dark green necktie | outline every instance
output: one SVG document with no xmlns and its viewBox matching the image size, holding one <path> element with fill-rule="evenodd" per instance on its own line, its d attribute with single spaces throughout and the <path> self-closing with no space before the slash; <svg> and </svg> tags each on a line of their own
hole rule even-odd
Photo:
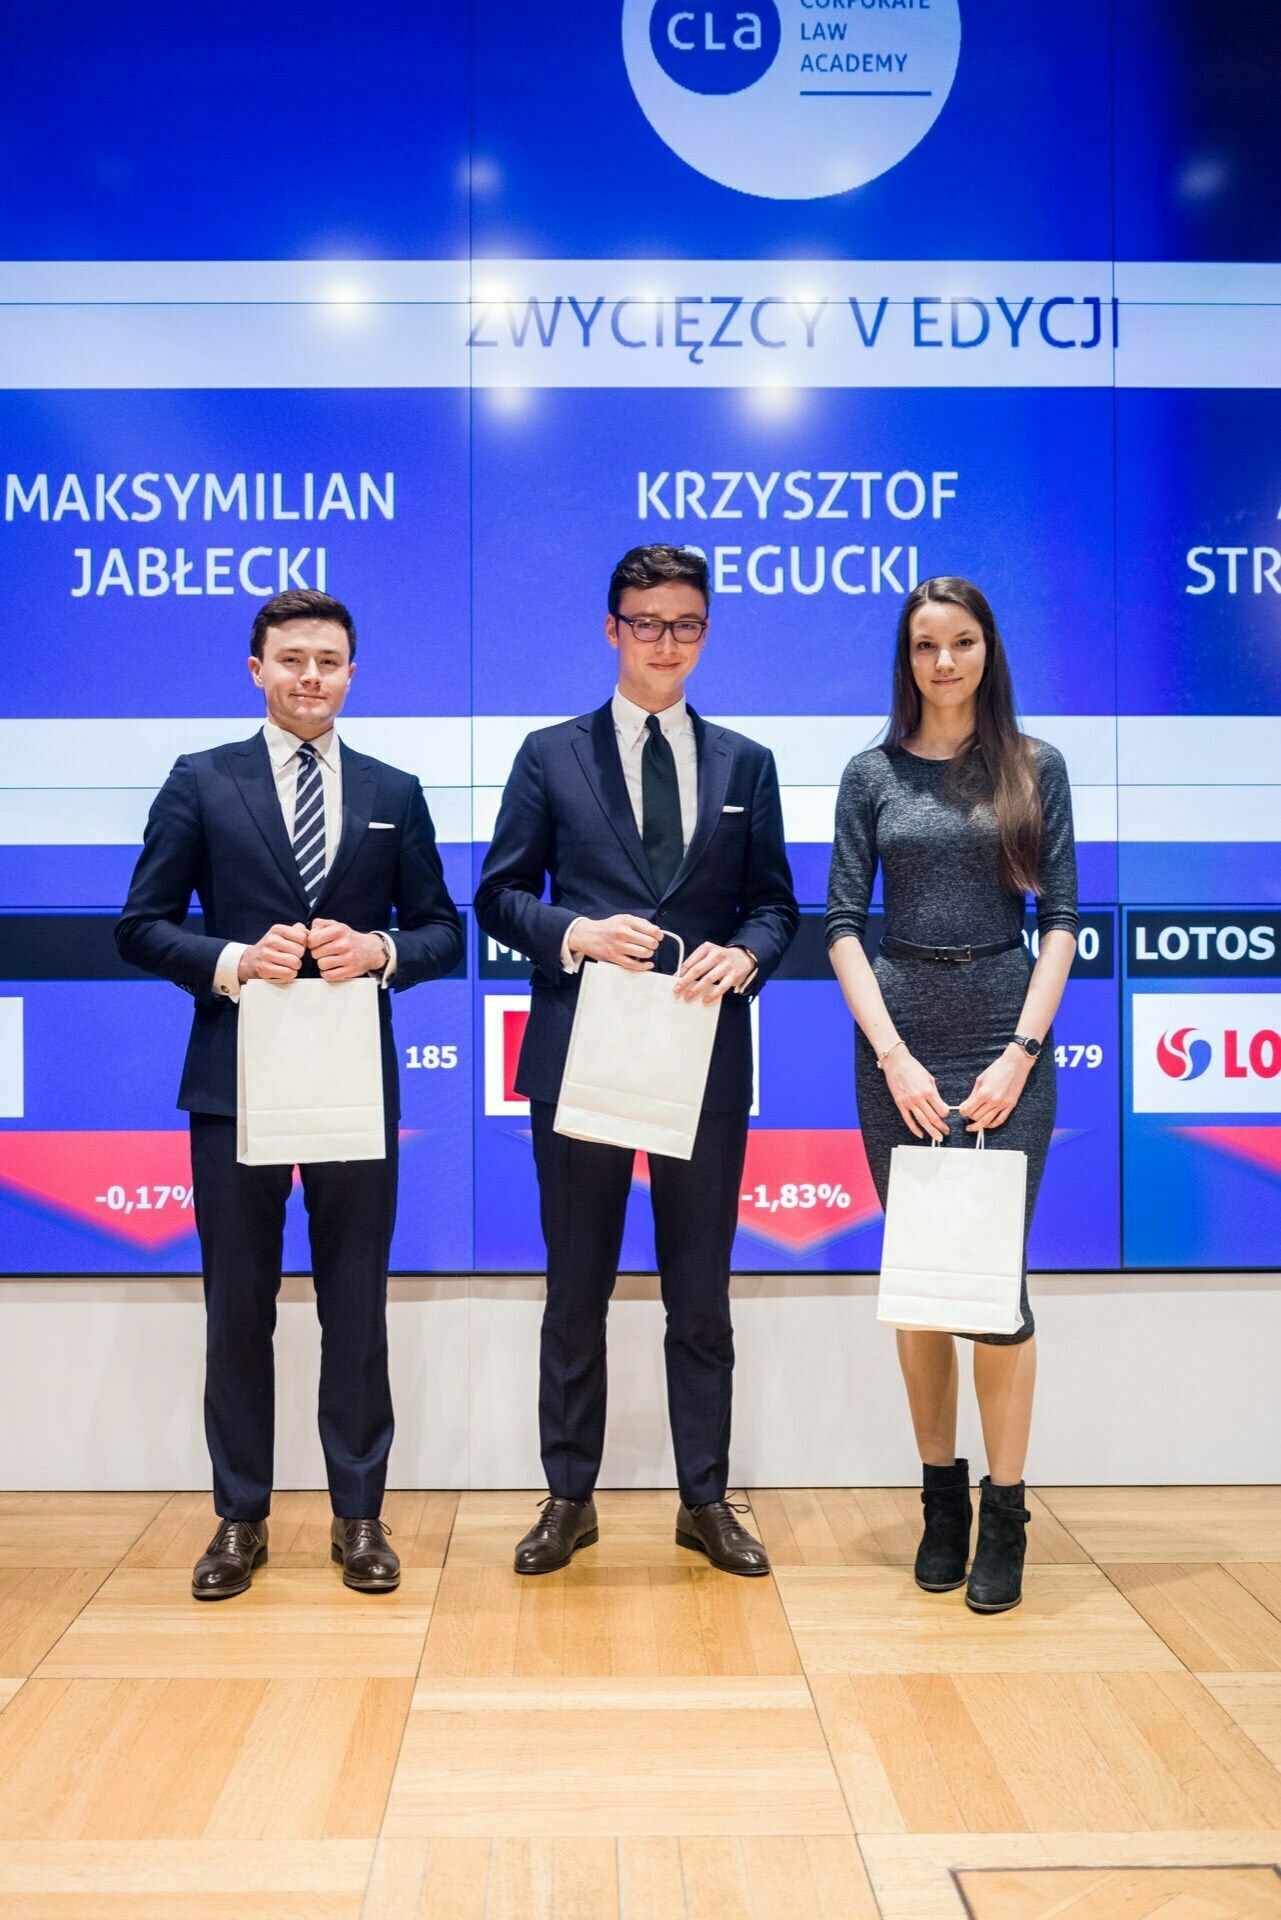
<svg viewBox="0 0 1281 1920">
<path fill-rule="evenodd" d="M 642 787 L 643 841 L 656 891 L 662 897 L 682 862 L 684 848 L 679 788 L 673 751 L 662 730 L 658 715 L 650 714 L 646 721 L 647 738 L 642 754 Z"/>
</svg>

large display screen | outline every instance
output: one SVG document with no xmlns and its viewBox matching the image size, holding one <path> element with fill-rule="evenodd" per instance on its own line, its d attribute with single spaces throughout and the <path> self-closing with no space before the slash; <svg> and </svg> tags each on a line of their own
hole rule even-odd
<svg viewBox="0 0 1281 1920">
<path fill-rule="evenodd" d="M 542 11 L 494 0 L 426 11 L 391 5 L 360 26 L 287 0 L 269 11 L 223 8 L 211 41 L 158 5 L 83 18 L 97 55 L 68 93 L 65 11 L 16 21 L 0 163 L 25 185 L 0 203 L 0 548 L 11 643 L 0 736 L 0 1272 L 183 1273 L 198 1267 L 184 1116 L 173 1107 L 191 1002 L 119 963 L 111 936 L 152 798 L 178 754 L 249 735 L 262 716 L 244 665 L 254 610 L 284 586 L 322 586 L 352 607 L 361 641 L 342 737 L 422 779 L 458 905 L 467 911 L 513 754 L 530 728 L 601 705 L 615 684 L 602 618 L 611 566 L 634 543 L 684 541 L 709 556 L 714 620 L 690 702 L 774 750 L 803 927 L 753 1013 L 758 1080 L 734 1260 L 741 1271 L 875 1270 L 881 1219 L 859 1140 L 851 1025 L 825 958 L 821 915 L 840 772 L 883 728 L 895 621 L 910 586 L 937 572 L 976 579 L 997 611 L 1026 728 L 1062 748 L 1072 781 L 1083 911 L 1080 950 L 1055 1028 L 1060 1105 L 1030 1248 L 1033 1267 L 1071 1271 L 1275 1266 L 1281 1223 L 1281 139 L 1264 80 L 1281 58 L 1281 21 L 1261 6 L 1214 17 L 1187 0 L 1015 10 L 995 0 L 898 5 L 642 0 Z M 531 1271 L 543 1261 L 527 1110 L 512 1088 L 528 997 L 528 963 L 480 935 L 468 910 L 468 957 L 456 977 L 396 997 L 404 1165 L 393 1266 L 407 1272 Z M 642 1156 L 622 1256 L 632 1269 L 655 1262 Z M 308 1267 L 305 1214 L 288 1210 L 286 1266 Z"/>
</svg>

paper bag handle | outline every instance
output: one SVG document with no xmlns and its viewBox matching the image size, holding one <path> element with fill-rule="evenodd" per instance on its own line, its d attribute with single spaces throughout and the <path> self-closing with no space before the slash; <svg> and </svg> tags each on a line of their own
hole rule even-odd
<svg viewBox="0 0 1281 1920">
<path fill-rule="evenodd" d="M 976 1150 L 983 1150 L 985 1146 L 985 1129 L 980 1128 L 977 1135 Z M 932 1137 L 931 1143 L 932 1149 L 941 1147 L 941 1140 Z M 956 1106 L 948 1108 L 949 1113 L 960 1113 L 960 1108 Z"/>
<path fill-rule="evenodd" d="M 677 944 L 679 951 L 678 965 L 676 970 L 678 974 L 682 971 L 685 963 L 685 945 L 680 936 L 670 930 L 664 929 L 661 938 L 671 938 Z"/>
</svg>

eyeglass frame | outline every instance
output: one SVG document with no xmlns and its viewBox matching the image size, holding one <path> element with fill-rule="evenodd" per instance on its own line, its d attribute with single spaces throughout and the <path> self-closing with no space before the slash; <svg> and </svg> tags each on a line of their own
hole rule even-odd
<svg viewBox="0 0 1281 1920">
<path fill-rule="evenodd" d="M 620 612 L 613 616 L 615 620 L 627 624 L 641 644 L 661 644 L 669 632 L 677 646 L 691 646 L 702 643 L 710 622 L 707 616 L 698 621 L 700 632 L 695 640 L 680 640 L 675 633 L 676 625 L 695 624 L 696 616 L 682 616 L 676 620 L 662 620 L 658 616 L 646 615 L 628 616 Z M 663 631 L 656 637 L 639 636 L 635 634 L 635 627 L 638 621 L 646 621 L 660 627 Z"/>
</svg>

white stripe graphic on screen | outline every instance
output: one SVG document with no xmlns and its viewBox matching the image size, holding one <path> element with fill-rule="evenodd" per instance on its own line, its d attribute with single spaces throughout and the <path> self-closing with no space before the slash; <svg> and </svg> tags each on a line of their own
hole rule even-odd
<svg viewBox="0 0 1281 1920">
<path fill-rule="evenodd" d="M 1268 844 L 1281 840 L 1281 805 L 1276 787 L 1230 786 L 1148 786 L 1120 788 L 1118 794 L 1118 839 L 1137 842 L 1230 842 Z"/>
<path fill-rule="evenodd" d="M 1276 787 L 1076 787 L 1072 789 L 1076 836 L 1083 842 L 1125 841 L 1148 844 L 1228 842 L 1270 845 L 1281 841 L 1281 814 Z M 141 842 L 153 789 L 0 789 L 0 845 L 136 845 Z M 491 839 L 504 790 L 496 786 L 424 791 L 442 845 Z M 786 831 L 793 840 L 830 842 L 837 787 L 782 787 Z"/>
<path fill-rule="evenodd" d="M 477 262 L 475 302 L 465 302 L 466 262 L 261 263 L 11 263 L 0 270 L 0 350 L 10 388 L 410 388 L 467 386 L 715 387 L 880 388 L 1117 386 L 1130 387 L 1272 388 L 1281 385 L 1281 269 L 1264 264 L 1116 263 L 1116 286 L 1123 305 L 1115 350 L 1111 341 L 1112 267 L 1107 262 L 684 262 L 675 276 L 670 260 Z M 793 351 L 760 348 L 749 336 L 734 354 L 691 353 L 675 344 L 674 301 L 691 297 L 783 302 L 823 313 L 812 347 L 799 330 Z M 607 317 L 618 300 L 664 303 L 664 347 L 623 348 L 606 324 L 594 327 L 589 347 L 569 302 L 589 285 Z M 989 333 L 979 345 L 923 352 L 916 343 L 916 298 L 936 302 L 926 314 L 947 317 L 952 299 L 984 303 Z M 1104 334 L 1096 347 L 1073 352 L 1048 344 L 1040 329 L 1092 325 L 1096 300 Z M 849 333 L 850 299 L 883 318 L 874 348 Z M 1033 302 L 1013 348 L 996 297 L 1017 309 L 1030 293 Z M 529 324 L 532 300 L 558 319 L 549 347 Z"/>
<path fill-rule="evenodd" d="M 1038 716 L 1025 717 L 1025 730 L 1058 746 L 1069 763 L 1077 835 L 1083 841 L 1274 843 L 1281 840 L 1281 718 L 1252 716 Z M 245 720 L 121 719 L 106 720 L 0 720 L 0 761 L 9 784 L 0 790 L 0 845 L 136 845 L 154 795 L 180 753 L 247 737 Z M 424 787 L 441 843 L 484 842 L 491 838 L 507 774 L 526 734 L 557 723 L 556 716 L 489 716 L 373 718 L 344 725 L 343 739 L 355 748 L 442 782 Z M 761 741 L 775 752 L 789 836 L 802 842 L 830 840 L 835 793 L 846 762 L 883 731 L 883 716 L 749 716 L 710 717 Z M 123 770 L 141 785 L 113 785 Z M 1118 789 L 1109 776 L 1118 762 L 1124 779 Z"/>
<path fill-rule="evenodd" d="M 750 388 L 1107 387 L 1113 382 L 1112 269 L 1108 262 L 685 262 L 677 281 L 669 263 L 575 261 L 477 263 L 475 300 L 466 303 L 459 263 L 228 263 L 221 281 L 192 263 L 88 263 L 6 268 L 0 285 L 0 350 L 12 388 L 421 388 L 438 387 Z M 1266 331 L 1250 353 L 1242 352 L 1242 317 L 1264 309 L 1209 305 L 1192 329 L 1156 350 L 1188 361 L 1175 384 L 1266 384 L 1270 369 Z M 748 326 L 729 354 L 688 338 L 690 313 L 727 298 L 785 328 L 776 346 Z M 1153 384 L 1141 328 L 1192 310 L 1168 306 L 1131 306 L 1119 331 L 1122 365 L 1134 367 L 1134 384 Z M 629 346 L 611 322 L 623 300 L 632 327 L 649 325 L 649 335 Z M 595 315 L 587 328 L 575 310 L 589 287 Z M 964 301 L 962 337 L 952 340 L 953 301 Z"/>
<path fill-rule="evenodd" d="M 837 785 L 850 758 L 876 744 L 885 730 L 885 715 L 727 715 L 710 712 L 703 717 L 754 739 L 774 752 L 780 782 L 786 785 Z M 1116 719 L 1110 715 L 1029 715 L 1022 722 L 1025 732 L 1048 741 L 1063 753 L 1073 782 L 1098 786 L 1112 784 L 1116 770 Z M 558 723 L 567 716 L 477 716 L 472 723 L 474 742 L 474 778 L 478 787 L 503 785 L 526 735 Z"/>
<path fill-rule="evenodd" d="M 19 997 L 0 998 L 0 1118 L 17 1119 L 24 1117 L 24 1003 Z"/>
<path fill-rule="evenodd" d="M 1119 770 L 1122 784 L 1221 785 L 1226 768 L 1240 784 L 1281 783 L 1281 718 L 1252 716 L 1026 715 L 1023 729 L 1062 750 L 1074 783 L 1110 785 Z M 160 787 L 179 755 L 248 738 L 257 725 L 252 715 L 234 718 L 0 719 L 0 763 L 9 787 L 110 788 L 126 770 L 131 786 Z M 566 717 L 557 715 L 364 717 L 354 713 L 340 722 L 345 744 L 418 775 L 428 789 L 503 786 L 524 737 Z M 875 743 L 885 727 L 884 715 L 710 715 L 709 719 L 755 738 L 774 752 L 780 779 L 784 784 L 837 784 L 850 757 Z"/>
<path fill-rule="evenodd" d="M 0 845 L 104 845 L 135 846 L 140 844 L 155 789 L 48 788 L 0 789 Z M 425 788 L 426 799 L 441 842 L 465 843 L 471 839 L 471 794 L 469 790 Z"/>
<path fill-rule="evenodd" d="M 1123 785 L 1222 786 L 1229 772 L 1233 783 L 1256 785 L 1281 784 L 1281 716 L 1128 716 L 1117 719 L 1117 776 Z"/>
<path fill-rule="evenodd" d="M 1281 265 L 1262 262 L 1144 262 L 1116 262 L 1115 289 L 1117 297 L 1125 303 L 1156 305 L 1281 305 Z"/>
<path fill-rule="evenodd" d="M 216 718 L 0 719 L 0 764 L 7 785 L 14 787 L 119 787 L 124 773 L 130 786 L 159 788 L 179 756 L 247 739 L 261 729 L 261 711 L 230 718 Z M 435 716 L 365 717 L 354 712 L 340 721 L 341 742 L 418 776 L 426 787 L 469 786 L 472 779 L 472 723 L 467 717 Z"/>
</svg>

